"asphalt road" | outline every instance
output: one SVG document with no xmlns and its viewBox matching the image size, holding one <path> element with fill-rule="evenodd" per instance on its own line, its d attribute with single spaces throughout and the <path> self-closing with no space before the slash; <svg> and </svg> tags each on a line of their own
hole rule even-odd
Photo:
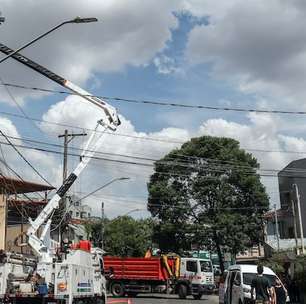
<svg viewBox="0 0 306 304">
<path fill-rule="evenodd" d="M 151 295 L 140 295 L 135 298 L 131 298 L 129 304 L 188 304 L 186 303 L 195 304 L 218 304 L 218 296 L 214 295 L 204 295 L 201 300 L 194 300 L 193 297 L 189 297 L 185 300 L 180 300 L 177 295 L 160 295 L 155 294 Z M 127 298 L 123 298 L 121 303 L 120 300 L 122 299 L 109 297 L 109 303 L 120 304 L 124 304 L 128 303 Z"/>
</svg>

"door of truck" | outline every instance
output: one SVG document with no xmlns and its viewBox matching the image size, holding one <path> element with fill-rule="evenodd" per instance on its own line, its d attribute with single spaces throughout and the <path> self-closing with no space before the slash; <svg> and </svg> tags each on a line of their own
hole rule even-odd
<svg viewBox="0 0 306 304">
<path fill-rule="evenodd" d="M 236 275 L 237 271 L 238 270 L 230 270 L 227 275 L 226 283 L 225 298 L 225 302 L 228 304 L 232 304 L 232 292 L 234 279 Z"/>
<path fill-rule="evenodd" d="M 208 260 L 201 259 L 199 260 L 199 264 L 201 279 L 200 278 L 201 282 L 202 285 L 206 285 L 208 288 L 212 290 L 214 287 L 214 277 L 213 268 L 211 260 L 207 259 Z"/>
<path fill-rule="evenodd" d="M 233 281 L 232 290 L 232 299 L 231 304 L 239 304 L 239 300 L 241 295 L 241 285 L 242 281 L 241 279 L 241 275 L 240 271 L 237 271 Z"/>
<path fill-rule="evenodd" d="M 197 284 L 198 270 L 199 272 L 198 261 L 195 259 L 188 259 L 186 262 L 186 276 L 191 283 Z"/>
</svg>

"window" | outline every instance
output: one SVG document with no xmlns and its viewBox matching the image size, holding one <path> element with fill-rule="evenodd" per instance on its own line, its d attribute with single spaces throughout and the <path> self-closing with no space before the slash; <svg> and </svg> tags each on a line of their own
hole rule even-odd
<svg viewBox="0 0 306 304">
<path fill-rule="evenodd" d="M 79 215 L 79 212 L 76 212 L 76 217 L 79 217 L 80 213 Z"/>
<path fill-rule="evenodd" d="M 197 273 L 197 261 L 187 261 L 186 265 L 186 269 L 187 271 Z"/>
<path fill-rule="evenodd" d="M 294 238 L 294 227 L 289 227 L 288 230 L 288 237 L 292 239 Z"/>
<path fill-rule="evenodd" d="M 212 266 L 210 261 L 201 261 L 200 259 L 201 272 L 212 272 Z"/>
</svg>

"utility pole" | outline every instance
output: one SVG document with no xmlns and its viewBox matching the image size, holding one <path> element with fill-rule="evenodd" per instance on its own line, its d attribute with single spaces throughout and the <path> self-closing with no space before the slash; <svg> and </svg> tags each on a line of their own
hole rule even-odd
<svg viewBox="0 0 306 304">
<path fill-rule="evenodd" d="M 276 235 L 277 241 L 277 250 L 279 253 L 280 249 L 280 240 L 279 229 L 278 220 L 277 211 L 276 204 L 274 204 L 274 208 L 275 222 Z"/>
<path fill-rule="evenodd" d="M 297 204 L 298 209 L 299 223 L 300 236 L 301 240 L 302 252 L 303 256 L 305 254 L 304 241 L 303 227 L 301 211 L 300 202 L 300 197 L 297 184 L 293 184 L 293 185 L 295 192 L 295 193 Z"/>
<path fill-rule="evenodd" d="M 291 199 L 292 208 L 292 212 L 294 227 L 294 234 L 295 242 L 296 254 L 299 255 L 298 241 L 297 232 L 296 216 L 295 205 L 294 199 Z"/>
<path fill-rule="evenodd" d="M 68 144 L 76 137 L 82 136 L 86 136 L 88 134 L 84 133 L 68 133 L 68 130 L 66 130 L 65 129 L 64 134 L 58 135 L 58 138 L 64 138 L 64 142 L 63 146 L 64 146 L 63 165 L 63 183 L 66 179 L 68 174 Z M 59 204 L 59 210 L 66 210 L 66 194 L 62 199 Z M 60 242 L 61 234 L 61 224 L 59 227 L 59 240 Z"/>
<path fill-rule="evenodd" d="M 87 134 L 85 133 L 73 133 L 69 134 L 67 129 L 66 131 L 65 129 L 64 134 L 58 135 L 58 138 L 64 138 L 64 148 L 63 167 L 63 182 L 66 180 L 67 176 L 67 170 L 68 172 L 67 166 L 68 148 L 68 144 L 76 137 L 83 136 L 87 136 Z"/>
<path fill-rule="evenodd" d="M 104 250 L 104 223 L 105 217 L 104 206 L 104 202 L 102 202 L 101 207 L 101 222 L 102 220 L 101 227 L 101 249 Z"/>
</svg>

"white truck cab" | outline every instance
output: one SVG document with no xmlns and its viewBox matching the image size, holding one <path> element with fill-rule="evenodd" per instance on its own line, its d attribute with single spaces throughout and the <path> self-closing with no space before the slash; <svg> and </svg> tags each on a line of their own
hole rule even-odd
<svg viewBox="0 0 306 304">
<path fill-rule="evenodd" d="M 186 279 L 190 281 L 192 290 L 192 294 L 202 294 L 206 292 L 212 292 L 215 286 L 214 283 L 214 276 L 212 263 L 210 259 L 188 258 L 181 258 L 180 271 L 180 280 L 186 280 Z"/>
</svg>

